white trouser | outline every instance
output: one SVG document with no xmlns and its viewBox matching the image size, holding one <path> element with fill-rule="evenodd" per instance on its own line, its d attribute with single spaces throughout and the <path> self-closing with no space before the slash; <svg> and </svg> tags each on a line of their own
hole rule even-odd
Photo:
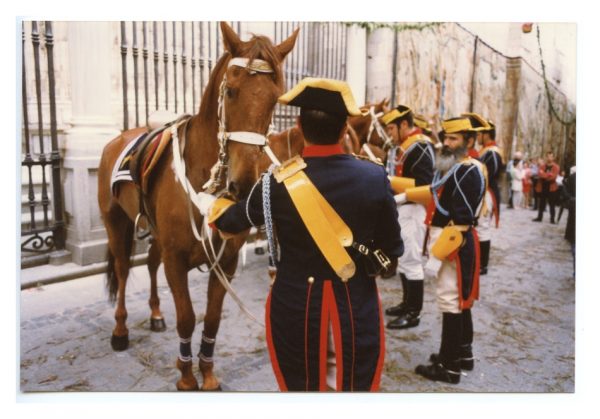
<svg viewBox="0 0 600 419">
<path fill-rule="evenodd" d="M 491 231 L 495 226 L 494 215 L 494 211 L 493 200 L 491 192 L 487 189 L 485 196 L 485 204 L 487 209 L 487 213 L 482 215 L 478 218 L 478 222 L 477 231 L 479 237 L 479 241 L 491 241 Z"/>
<path fill-rule="evenodd" d="M 442 227 L 431 227 L 428 248 L 430 257 L 425 267 L 428 275 L 435 277 L 436 295 L 436 301 L 441 312 L 455 313 L 456 314 L 461 313 L 459 301 L 458 279 L 457 277 L 456 262 L 445 260 L 441 261 L 433 256 L 431 252 L 433 245 L 438 239 L 442 231 Z"/>
<path fill-rule="evenodd" d="M 401 235 L 404 245 L 404 254 L 399 259 L 399 271 L 406 276 L 408 280 L 424 280 L 422 251 L 427 227 L 424 222 L 426 215 L 426 210 L 424 206 L 419 204 L 403 204 L 398 207 L 398 219 L 401 229 Z"/>
<path fill-rule="evenodd" d="M 513 190 L 513 204 L 515 208 L 522 208 L 524 203 L 523 202 L 523 192 L 521 191 Z"/>
</svg>

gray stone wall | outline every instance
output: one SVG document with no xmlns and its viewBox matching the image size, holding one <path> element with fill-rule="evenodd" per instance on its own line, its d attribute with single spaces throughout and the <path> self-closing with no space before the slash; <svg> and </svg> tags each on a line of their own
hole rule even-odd
<svg viewBox="0 0 600 419">
<path fill-rule="evenodd" d="M 437 131 L 441 120 L 471 110 L 489 118 L 497 124 L 497 141 L 508 159 L 518 149 L 532 157 L 537 157 L 550 150 L 556 153 L 559 164 L 566 169 L 575 163 L 576 124 L 565 126 L 551 113 L 542 75 L 521 58 L 510 58 L 493 49 L 457 24 L 448 23 L 420 30 L 405 30 L 398 33 L 395 91 L 395 104 L 405 104 L 429 118 Z M 556 86 L 549 85 L 554 106 L 562 120 L 572 120 L 576 108 Z M 377 100 L 383 93 L 376 86 L 366 86 L 370 100 Z M 370 38 L 382 39 L 380 32 L 390 29 L 377 29 L 370 34 Z M 369 55 L 370 60 L 377 60 L 377 50 L 370 49 Z M 391 68 L 382 56 L 378 65 L 384 68 Z M 384 42 L 393 42 L 393 35 L 388 35 Z"/>
</svg>

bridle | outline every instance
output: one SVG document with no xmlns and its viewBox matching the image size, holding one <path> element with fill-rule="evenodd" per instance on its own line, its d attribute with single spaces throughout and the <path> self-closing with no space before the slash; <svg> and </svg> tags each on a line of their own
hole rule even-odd
<svg viewBox="0 0 600 419">
<path fill-rule="evenodd" d="M 207 271 L 213 271 L 223 286 L 237 303 L 241 310 L 253 320 L 262 325 L 261 321 L 249 311 L 230 284 L 227 275 L 219 263 L 224 251 L 227 239 L 223 239 L 219 250 L 213 246 L 212 231 L 207 222 L 207 217 L 203 218 L 202 226 L 199 230 L 194 219 L 193 207 L 200 208 L 201 204 L 197 194 L 186 175 L 185 165 L 182 155 L 182 150 L 184 146 L 188 119 L 183 119 L 171 126 L 173 154 L 173 168 L 177 180 L 181 183 L 187 197 L 188 213 L 193 234 L 202 245 L 208 259 Z M 213 194 L 221 190 L 221 180 L 227 174 L 228 166 L 227 142 L 232 141 L 261 147 L 273 160 L 274 156 L 267 144 L 267 136 L 259 133 L 243 131 L 227 131 L 224 96 L 226 88 L 226 72 L 219 88 L 218 107 L 218 132 L 217 137 L 219 144 L 218 160 L 211 170 L 211 178 L 202 186 L 205 192 Z M 228 64 L 228 68 L 233 65 L 245 68 L 252 74 L 261 73 L 274 73 L 269 63 L 263 60 L 255 59 L 250 63 L 248 58 L 232 58 Z M 178 129 L 180 124 L 184 124 L 182 145 L 178 137 Z"/>
<path fill-rule="evenodd" d="M 218 132 L 217 136 L 219 147 L 218 160 L 211 170 L 211 174 L 210 178 L 203 186 L 204 191 L 208 193 L 215 193 L 221 189 L 221 180 L 226 174 L 228 169 L 229 157 L 227 153 L 227 142 L 232 141 L 245 144 L 258 146 L 264 148 L 267 142 L 267 136 L 256 132 L 240 131 L 227 131 L 226 126 L 226 117 L 224 96 L 226 91 L 227 77 L 225 72 L 223 79 L 219 87 L 219 92 L 217 113 L 218 117 Z M 227 67 L 236 66 L 244 68 L 252 75 L 259 73 L 273 73 L 274 71 L 268 62 L 260 59 L 253 59 L 251 63 L 249 58 L 234 57 L 230 60 Z"/>
<path fill-rule="evenodd" d="M 371 138 L 373 133 L 376 132 L 380 136 L 383 141 L 382 150 L 386 151 L 392 147 L 393 145 L 392 141 L 387 134 L 384 128 L 379 121 L 379 117 L 383 116 L 383 112 L 375 113 L 375 107 L 371 106 L 369 110 L 369 114 L 371 117 L 371 121 L 366 139 L 366 143 L 371 144 Z"/>
</svg>

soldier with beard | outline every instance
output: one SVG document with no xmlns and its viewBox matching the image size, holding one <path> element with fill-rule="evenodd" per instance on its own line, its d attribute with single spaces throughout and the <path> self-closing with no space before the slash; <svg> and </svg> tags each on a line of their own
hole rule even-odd
<svg viewBox="0 0 600 419">
<path fill-rule="evenodd" d="M 487 184 L 485 167 L 478 161 L 468 156 L 468 143 L 476 137 L 476 131 L 467 116 L 443 121 L 443 147 L 435 163 L 436 171 L 432 185 L 408 189 L 396 197 L 397 202 L 408 200 L 431 204 L 428 219 L 430 226 L 429 245 L 429 259 L 425 267 L 426 273 L 435 278 L 438 305 L 443 315 L 441 343 L 439 352 L 430 356 L 431 364 L 417 366 L 416 373 L 434 381 L 442 381 L 455 384 L 460 381 L 461 369 L 472 370 L 474 366 L 472 350 L 473 330 L 471 308 L 479 293 L 479 243 L 474 226 L 482 203 Z"/>
</svg>

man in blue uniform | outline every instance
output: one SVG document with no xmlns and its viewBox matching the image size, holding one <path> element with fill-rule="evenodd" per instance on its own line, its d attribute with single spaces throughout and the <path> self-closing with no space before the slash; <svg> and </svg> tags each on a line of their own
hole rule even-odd
<svg viewBox="0 0 600 419">
<path fill-rule="evenodd" d="M 414 202 L 407 202 L 398 206 L 399 221 L 405 250 L 398 263 L 402 284 L 403 294 L 402 301 L 397 305 L 386 309 L 385 314 L 398 317 L 388 322 L 386 327 L 390 329 L 402 329 L 416 327 L 420 321 L 420 314 L 423 304 L 423 248 L 426 232 L 425 218 L 426 214 L 425 206 Z M 396 193 L 401 193 L 408 187 L 427 185 L 431 183 L 433 178 L 435 154 L 433 145 L 428 137 L 424 135 L 421 129 L 415 126 L 413 111 L 405 105 L 399 105 L 382 117 L 382 121 L 386 126 L 386 131 L 397 146 L 397 154 L 388 163 L 388 170 L 392 176 L 392 187 Z"/>
<path fill-rule="evenodd" d="M 485 210 L 481 215 L 478 221 L 478 230 L 480 241 L 480 275 L 486 275 L 488 270 L 491 245 L 491 239 L 492 219 L 495 218 L 495 227 L 499 227 L 500 209 L 500 192 L 498 183 L 501 172 L 505 169 L 500 148 L 496 145 L 495 138 L 496 132 L 495 125 L 492 121 L 486 120 L 477 114 L 473 114 L 481 122 L 483 127 L 480 131 L 478 142 L 481 147 L 479 160 L 486 166 L 488 179 L 488 187 L 485 198 Z"/>
<path fill-rule="evenodd" d="M 403 254 L 403 246 L 392 189 L 382 166 L 344 154 L 339 141 L 345 134 L 347 116 L 360 114 L 348 85 L 336 80 L 306 78 L 280 98 L 278 102 L 302 108 L 297 122 L 306 140 L 302 159 L 293 159 L 267 172 L 245 200 L 234 204 L 216 201 L 208 206 L 209 221 L 222 232 L 236 233 L 257 225 L 266 224 L 268 235 L 276 231 L 280 251 L 278 255 L 271 249 L 278 268 L 266 305 L 267 342 L 276 379 L 282 391 L 326 391 L 328 329 L 332 330 L 336 359 L 336 389 L 346 391 L 373 391 L 378 390 L 385 350 L 382 313 L 375 279 L 380 262 L 389 267 L 384 254 L 393 261 Z M 203 196 L 209 202 L 214 198 Z"/>
<path fill-rule="evenodd" d="M 404 199 L 420 202 L 431 203 L 429 246 L 429 259 L 424 270 L 435 279 L 438 306 L 443 314 L 442 334 L 439 352 L 430 356 L 431 365 L 419 365 L 416 369 L 416 373 L 432 380 L 457 384 L 460 380 L 461 369 L 473 369 L 472 343 L 473 339 L 473 329 L 470 309 L 474 300 L 478 298 L 479 285 L 478 254 L 479 244 L 474 226 L 486 188 L 485 169 L 479 161 L 468 156 L 468 143 L 477 135 L 467 116 L 443 121 L 444 145 L 436 161 L 436 172 L 431 186 L 407 189 Z"/>
</svg>

